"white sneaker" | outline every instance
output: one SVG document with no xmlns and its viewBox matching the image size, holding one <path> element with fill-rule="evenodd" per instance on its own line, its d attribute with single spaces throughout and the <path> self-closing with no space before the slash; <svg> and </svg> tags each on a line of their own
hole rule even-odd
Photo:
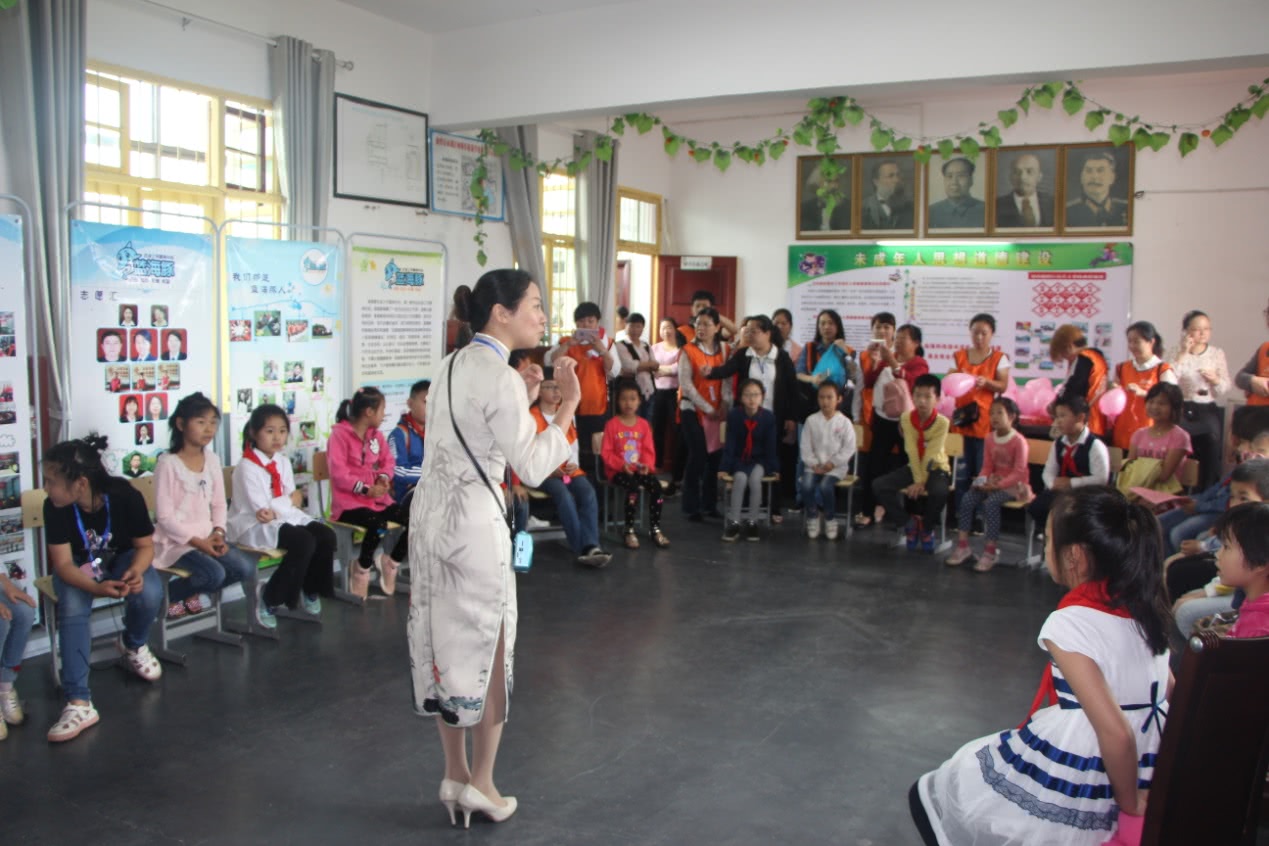
<svg viewBox="0 0 1269 846">
<path fill-rule="evenodd" d="M 806 535 L 809 540 L 814 540 L 818 538 L 820 534 L 820 517 L 817 515 L 806 519 Z"/>
<path fill-rule="evenodd" d="M 91 703 L 84 705 L 76 705 L 68 703 L 64 708 L 57 722 L 48 730 L 47 739 L 51 742 L 61 742 L 68 741 L 76 737 L 84 730 L 96 724 L 99 720 L 99 714 Z"/>
<path fill-rule="evenodd" d="M 7 723 L 13 725 L 18 725 L 24 722 L 25 716 L 15 689 L 11 687 L 6 693 L 0 693 L 0 723 Z"/>
<path fill-rule="evenodd" d="M 528 520 L 526 527 L 527 530 L 540 529 L 544 529 L 550 526 L 549 522 L 540 518 L 531 515 Z"/>
<path fill-rule="evenodd" d="M 0 720 L 0 742 L 7 738 L 8 734 L 8 730 L 6 722 L 4 720 Z"/>
<path fill-rule="evenodd" d="M 830 519 L 825 522 L 825 533 L 827 540 L 833 541 L 837 539 L 839 532 L 839 525 L 836 519 Z"/>
<path fill-rule="evenodd" d="M 121 637 L 118 642 L 118 646 L 129 669 L 140 678 L 152 682 L 158 680 L 162 674 L 162 669 L 158 660 L 149 649 L 147 645 L 143 645 L 135 650 L 130 650 L 125 647 Z"/>
</svg>

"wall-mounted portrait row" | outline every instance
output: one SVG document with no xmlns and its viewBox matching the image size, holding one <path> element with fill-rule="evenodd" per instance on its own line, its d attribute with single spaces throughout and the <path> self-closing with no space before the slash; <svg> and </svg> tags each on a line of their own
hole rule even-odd
<svg viewBox="0 0 1269 846">
<path fill-rule="evenodd" d="M 825 190 L 824 156 L 798 157 L 796 240 L 931 236 L 969 237 L 1001 234 L 1035 236 L 1115 234 L 1132 234 L 1134 148 L 1130 145 L 1084 144 L 1010 147 L 982 151 L 975 161 L 956 153 L 946 159 L 936 154 L 922 167 L 910 152 L 833 155 L 837 191 Z M 835 205 L 825 201 L 830 193 L 846 198 Z"/>
</svg>

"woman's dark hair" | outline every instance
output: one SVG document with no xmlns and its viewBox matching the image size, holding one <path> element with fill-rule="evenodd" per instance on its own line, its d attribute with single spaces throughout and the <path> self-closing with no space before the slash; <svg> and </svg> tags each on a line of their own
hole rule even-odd
<svg viewBox="0 0 1269 846">
<path fill-rule="evenodd" d="M 42 458 L 46 475 L 51 469 L 67 483 L 72 483 L 81 478 L 86 478 L 93 493 L 101 493 L 105 491 L 111 477 L 102 463 L 101 454 L 107 447 L 108 441 L 105 436 L 93 433 L 83 438 L 58 443 L 46 450 Z"/>
<path fill-rule="evenodd" d="M 678 323 L 673 317 L 666 315 L 661 318 L 658 324 L 657 336 L 659 342 L 660 329 L 661 325 L 668 321 L 674 326 L 675 330 L 674 336 L 675 340 L 675 347 L 680 348 L 686 344 L 686 338 L 678 328 Z"/>
<path fill-rule="evenodd" d="M 1247 565 L 1251 568 L 1261 568 L 1269 565 L 1269 532 L 1264 531 L 1269 522 L 1269 502 L 1249 502 L 1238 505 L 1223 512 L 1211 529 L 1212 534 L 1227 543 L 1231 541 L 1238 546 Z"/>
<path fill-rule="evenodd" d="M 242 444 L 244 449 L 248 447 L 255 448 L 255 440 L 259 433 L 270 420 L 276 417 L 281 418 L 289 434 L 290 430 L 288 417 L 284 409 L 275 404 L 267 403 L 254 408 L 243 430 Z"/>
<path fill-rule="evenodd" d="M 740 384 L 737 391 L 737 401 L 744 390 L 751 385 L 757 386 L 764 397 L 766 394 L 766 389 L 762 382 L 757 379 L 750 378 L 743 381 Z"/>
<path fill-rule="evenodd" d="M 336 413 L 336 422 L 354 422 L 368 412 L 378 407 L 385 402 L 385 396 L 377 387 L 367 386 L 356 391 L 351 399 L 342 401 Z"/>
<path fill-rule="evenodd" d="M 171 412 L 168 421 L 170 432 L 170 452 L 175 453 L 180 451 L 184 444 L 184 434 L 177 424 L 180 420 L 182 426 L 187 424 L 190 419 L 201 416 L 209 412 L 213 413 L 219 419 L 220 415 L 219 411 L 213 402 L 199 391 L 182 398 Z"/>
<path fill-rule="evenodd" d="M 472 289 L 466 285 L 460 285 L 455 290 L 453 296 L 453 309 L 455 318 L 461 321 L 469 321 L 468 306 L 472 293 Z"/>
<path fill-rule="evenodd" d="M 778 350 L 782 348 L 784 340 L 782 332 L 774 324 L 771 319 L 765 315 L 753 315 L 745 318 L 745 323 L 752 322 L 757 324 L 759 330 L 770 335 L 772 346 Z"/>
<path fill-rule="evenodd" d="M 880 325 L 884 325 L 895 326 L 897 322 L 895 315 L 891 312 L 883 311 L 873 315 L 870 322 L 870 327 Z"/>
<path fill-rule="evenodd" d="M 529 357 L 529 350 L 523 349 L 517 349 L 510 351 L 508 358 L 508 365 L 512 368 L 518 370 L 521 363 Z"/>
<path fill-rule="evenodd" d="M 1145 399 L 1147 401 L 1160 396 L 1164 397 L 1170 406 L 1170 422 L 1176 426 L 1181 422 L 1183 413 L 1183 395 L 1179 386 L 1168 383 L 1160 382 L 1151 387 L 1147 392 Z"/>
<path fill-rule="evenodd" d="M 642 402 L 642 393 L 637 383 L 633 379 L 624 378 L 618 380 L 615 384 L 613 394 L 614 400 L 618 400 L 622 394 L 631 391 L 636 393 Z"/>
<path fill-rule="evenodd" d="M 1128 326 L 1126 330 L 1126 334 L 1135 332 L 1146 341 L 1152 344 L 1152 351 L 1155 356 L 1162 356 L 1164 349 L 1163 341 L 1156 327 L 1151 323 L 1147 321 L 1137 321 Z"/>
<path fill-rule="evenodd" d="M 721 326 L 721 318 L 718 311 L 712 307 L 706 307 L 698 312 L 693 322 L 703 316 L 707 317 L 717 326 Z"/>
<path fill-rule="evenodd" d="M 907 332 L 912 341 L 917 344 L 916 355 L 923 358 L 925 353 L 922 343 L 923 336 L 920 328 L 913 324 L 909 323 L 899 326 L 896 331 L 896 335 L 900 332 Z"/>
<path fill-rule="evenodd" d="M 455 305 L 460 314 L 464 314 L 474 332 L 483 331 L 491 317 L 493 307 L 498 304 L 511 311 L 515 311 L 533 283 L 532 277 L 525 271 L 514 269 L 498 269 L 487 272 L 480 277 L 474 289 L 462 297 L 462 287 L 455 291 Z"/>
<path fill-rule="evenodd" d="M 777 318 L 783 315 L 792 327 L 794 322 L 792 312 L 786 308 L 778 308 L 772 312 L 771 317 L 773 321 Z"/>
<path fill-rule="evenodd" d="M 968 324 L 972 328 L 974 324 L 983 323 L 989 326 L 993 334 L 996 332 L 997 327 L 996 320 L 993 315 L 986 313 L 980 313 L 973 316 Z"/>
<path fill-rule="evenodd" d="M 1164 552 L 1163 538 L 1158 522 L 1147 507 L 1129 502 L 1114 488 L 1097 485 L 1062 491 L 1055 499 L 1051 513 L 1054 556 L 1060 559 L 1063 552 L 1072 547 L 1081 547 L 1089 563 L 1089 580 L 1106 580 L 1110 605 L 1127 611 L 1138 626 L 1153 653 L 1158 656 L 1168 649 L 1168 635 L 1173 619 L 1162 576 Z"/>
<path fill-rule="evenodd" d="M 1011 426 L 1015 425 L 1020 415 L 1020 411 L 1015 401 L 1009 397 L 1001 396 L 996 396 L 990 405 L 994 406 L 998 405 L 1003 408 L 1007 416 L 1011 422 Z"/>
<path fill-rule="evenodd" d="M 1195 319 L 1199 317 L 1210 318 L 1205 312 L 1196 309 L 1186 312 L 1182 319 L 1182 331 L 1188 331 L 1191 323 Z"/>
<path fill-rule="evenodd" d="M 627 324 L 634 323 L 638 323 L 646 326 L 646 320 L 642 313 L 635 312 L 631 312 L 624 318 Z"/>
<path fill-rule="evenodd" d="M 1088 415 L 1090 408 L 1086 398 L 1083 396 L 1064 393 L 1057 397 L 1054 403 L 1054 407 L 1066 407 L 1074 416 L 1084 415 Z"/>
<path fill-rule="evenodd" d="M 834 340 L 840 339 L 844 339 L 844 328 L 842 320 L 839 313 L 835 310 L 831 309 L 824 309 L 817 314 L 815 324 L 815 330 L 814 343 L 822 345 L 826 344 L 821 335 L 819 326 L 821 318 L 827 314 L 836 327 L 837 335 Z"/>
</svg>

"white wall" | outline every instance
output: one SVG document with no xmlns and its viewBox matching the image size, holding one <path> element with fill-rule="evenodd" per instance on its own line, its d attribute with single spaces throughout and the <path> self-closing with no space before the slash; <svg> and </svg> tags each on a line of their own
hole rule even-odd
<svg viewBox="0 0 1269 846">
<path fill-rule="evenodd" d="M 354 62 L 353 70 L 337 70 L 336 91 L 424 112 L 430 109 L 433 37 L 334 0 L 173 0 L 173 5 L 235 27 L 266 36 L 290 35 L 310 41 L 315 47 L 333 50 L 338 60 Z M 269 46 L 259 40 L 194 21 L 184 27 L 179 17 L 130 0 L 90 0 L 87 50 L 90 63 L 95 60 L 258 98 L 270 99 Z M 475 263 L 474 227 L 468 219 L 439 215 L 424 215 L 404 207 L 332 198 L 328 224 L 346 234 L 365 232 L 440 241 L 447 246 L 449 257 L 449 287 L 473 282 L 483 270 Z M 488 224 L 488 268 L 511 265 L 510 238 L 504 224 Z"/>
<path fill-rule="evenodd" d="M 653 0 L 497 23 L 447 34 L 435 42 L 433 97 L 437 122 L 452 125 L 501 125 L 568 113 L 622 111 L 627 106 L 711 99 L 767 92 L 854 91 L 881 84 L 1010 77 L 1042 79 L 1084 76 L 1087 69 L 1128 69 L 1193 62 L 1263 61 L 1267 53 L 1264 33 L 1269 27 L 1269 5 L 1262 0 L 1222 0 L 1206 4 L 1183 0 L 1068 0 L 1059 4 L 1019 4 L 1010 0 L 986 0 L 954 6 L 940 0 L 912 0 L 901 5 L 827 0 L 692 0 Z"/>
<path fill-rule="evenodd" d="M 1269 123 L 1252 121 L 1233 140 L 1217 150 L 1207 143 L 1183 161 L 1174 149 L 1137 153 L 1135 189 L 1147 193 L 1135 205 L 1133 317 L 1156 322 L 1169 342 L 1177 340 L 1180 314 L 1196 306 L 1210 312 L 1215 328 L 1214 342 L 1228 351 L 1231 366 L 1239 366 L 1266 337 L 1262 314 L 1269 289 L 1269 239 L 1264 238 L 1264 221 L 1269 218 Z M 788 246 L 793 243 L 796 147 L 778 162 L 753 167 L 737 162 L 721 175 L 711 164 L 697 165 L 681 152 L 664 173 L 664 163 L 650 162 L 648 180 L 665 184 L 673 236 L 672 253 L 740 256 L 739 309 L 742 313 L 767 312 L 785 303 Z M 1247 83 L 1269 76 L 1269 68 L 1244 71 L 1087 82 L 1085 90 L 1100 101 L 1144 117 L 1184 121 L 1206 121 L 1245 94 Z M 948 93 L 933 101 L 886 109 L 882 117 L 907 130 L 934 133 L 960 131 L 997 110 L 1017 89 L 1006 85 L 995 94 L 960 97 Z M 1084 128 L 1081 117 L 1069 118 L 1060 109 L 1027 117 L 1005 133 L 1008 144 L 1096 141 Z M 675 125 L 678 130 L 704 140 L 756 139 L 792 122 L 787 117 Z M 841 136 L 847 151 L 869 151 L 866 130 L 844 130 Z M 630 159 L 620 165 L 621 183 L 638 187 L 642 180 Z"/>
</svg>

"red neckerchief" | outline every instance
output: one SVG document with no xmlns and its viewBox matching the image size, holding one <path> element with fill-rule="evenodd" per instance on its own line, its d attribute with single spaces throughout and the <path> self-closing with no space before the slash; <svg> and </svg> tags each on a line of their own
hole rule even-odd
<svg viewBox="0 0 1269 846">
<path fill-rule="evenodd" d="M 937 412 L 931 415 L 928 422 L 923 424 L 920 420 L 918 412 L 914 409 L 910 414 L 910 422 L 917 431 L 918 435 L 918 456 L 919 460 L 923 461 L 926 449 L 926 440 L 925 433 L 932 427 L 938 416 Z"/>
<path fill-rule="evenodd" d="M 1123 618 L 1130 618 L 1131 614 L 1126 608 L 1113 606 L 1107 590 L 1107 582 L 1102 580 L 1084 582 L 1068 592 L 1059 602 L 1058 609 L 1076 606 L 1093 608 L 1104 613 Z M 1023 727 L 1040 708 L 1058 703 L 1058 696 L 1053 679 L 1053 664 L 1051 660 L 1046 666 L 1039 688 L 1029 710 L 1027 718 L 1019 727 Z"/>
<path fill-rule="evenodd" d="M 267 465 L 262 461 L 253 448 L 248 448 L 243 450 L 243 457 L 247 460 L 266 470 L 269 475 L 271 483 L 271 489 L 273 497 L 277 498 L 283 495 L 283 489 L 282 480 L 275 460 L 271 460 Z"/>
<path fill-rule="evenodd" d="M 410 432 L 411 431 L 421 439 L 425 441 L 425 429 L 424 425 L 417 422 L 411 414 L 407 413 L 402 415 L 400 423 L 405 424 Z"/>
<path fill-rule="evenodd" d="M 1076 451 L 1080 444 L 1078 439 L 1075 444 L 1067 444 L 1063 452 L 1059 473 L 1059 477 L 1072 478 L 1081 477 L 1076 463 L 1075 456 Z"/>
<path fill-rule="evenodd" d="M 745 444 L 742 453 L 741 460 L 748 463 L 751 460 L 754 446 L 753 439 L 754 432 L 758 424 L 758 420 L 746 418 L 743 422 L 745 427 Z"/>
</svg>

